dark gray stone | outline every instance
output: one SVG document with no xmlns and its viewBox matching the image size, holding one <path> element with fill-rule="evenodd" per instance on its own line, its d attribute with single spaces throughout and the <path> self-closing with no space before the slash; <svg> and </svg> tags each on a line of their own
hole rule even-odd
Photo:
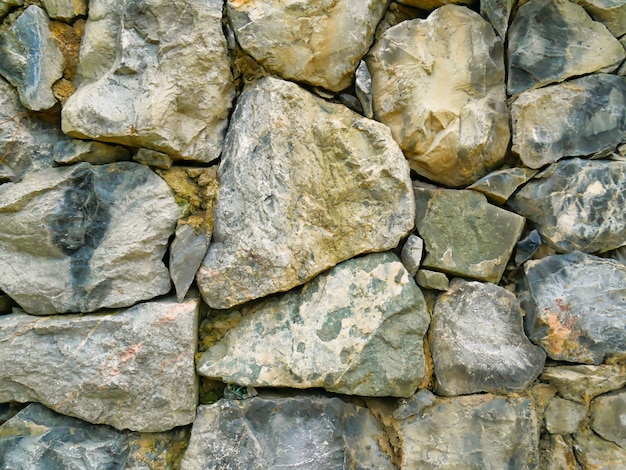
<svg viewBox="0 0 626 470">
<path fill-rule="evenodd" d="M 480 0 L 480 14 L 489 21 L 492 25 L 502 40 L 504 41 L 507 35 L 509 19 L 515 0 Z"/>
<path fill-rule="evenodd" d="M 129 162 L 122 162 L 95 167 L 85 163 L 62 168 L 52 168 L 30 173 L 22 182 L 0 185 L 0 287 L 29 313 L 41 315 L 68 312 L 89 312 L 105 307 L 123 307 L 167 293 L 170 288 L 169 273 L 162 260 L 180 211 L 167 184 L 146 166 Z"/>
<path fill-rule="evenodd" d="M 245 400 L 222 400 L 210 406 L 200 406 L 192 430 L 191 440 L 183 460 L 181 470 L 222 469 L 226 470 L 331 469 L 354 469 L 389 470 L 394 469 L 389 456 L 380 447 L 386 438 L 383 428 L 366 408 L 347 403 L 338 398 L 331 398 L 311 396 L 297 396 L 286 398 L 266 398 L 256 397 Z"/>
<path fill-rule="evenodd" d="M 187 293 L 203 260 L 208 248 L 211 236 L 211 232 L 207 233 L 206 227 L 202 227 L 197 229 L 191 224 L 181 224 L 176 228 L 175 238 L 170 247 L 170 257 L 169 268 L 172 280 L 175 287 L 178 300 L 182 301 Z"/>
<path fill-rule="evenodd" d="M 600 71 L 614 71 L 626 56 L 626 53 L 617 40 L 602 24 L 592 20 L 581 6 L 567 0 L 530 0 L 519 8 L 509 30 L 508 56 L 509 60 L 508 93 L 513 95 L 554 82 L 560 82 L 570 77 Z"/>
<path fill-rule="evenodd" d="M 173 162 L 172 158 L 168 155 L 164 153 L 153 150 L 142 148 L 141 147 L 133 157 L 133 160 L 137 161 L 137 162 L 162 169 L 168 169 L 172 166 Z"/>
<path fill-rule="evenodd" d="M 355 72 L 355 89 L 356 95 L 361 104 L 364 117 L 373 118 L 373 106 L 371 74 L 370 73 L 366 61 L 361 61 Z"/>
<path fill-rule="evenodd" d="M 534 168 L 539 168 L 567 156 L 586 156 L 609 149 L 613 150 L 625 139 L 626 129 L 626 77 L 606 74 L 594 74 L 588 76 L 544 88 L 523 93 L 514 101 L 511 109 L 513 141 L 512 151 L 518 154 L 525 165 Z"/>
<path fill-rule="evenodd" d="M 448 289 L 449 283 L 448 277 L 444 273 L 422 269 L 419 269 L 415 277 L 416 281 L 420 287 L 427 289 L 431 289 L 444 291 Z"/>
<path fill-rule="evenodd" d="M 626 244 L 626 213 L 623 209 L 626 204 L 626 162 L 618 161 L 585 160 L 576 158 L 558 162 L 537 176 L 518 192 L 508 203 L 513 210 L 534 222 L 544 242 L 559 252 L 569 252 L 577 250 L 587 252 L 606 252 Z"/>
<path fill-rule="evenodd" d="M 403 247 L 401 253 L 401 260 L 407 270 L 411 276 L 414 276 L 417 272 L 419 268 L 423 254 L 423 240 L 419 237 L 413 234 L 408 237 L 408 238 Z"/>
<path fill-rule="evenodd" d="M 6 78 L 18 90 L 22 104 L 28 109 L 36 111 L 50 109 L 57 102 L 50 87 L 63 76 L 63 57 L 59 45 L 54 38 L 49 27 L 49 20 L 45 11 L 35 5 L 31 5 L 24 11 L 8 30 L 0 35 L 0 53 L 3 57 L 0 61 L 0 74 Z"/>
<path fill-rule="evenodd" d="M 522 240 L 519 241 L 516 245 L 515 264 L 519 266 L 531 258 L 539 249 L 542 243 L 541 237 L 536 229 L 535 229 L 530 232 L 528 236 Z"/>
<path fill-rule="evenodd" d="M 514 294 L 499 286 L 453 279 L 447 292 L 438 296 L 433 313 L 434 320 L 430 345 L 433 359 L 437 393 L 441 395 L 450 396 L 486 392 L 501 393 L 524 391 L 541 373 L 545 360 L 545 353 L 538 347 L 533 345 L 524 335 L 522 315 L 519 304 Z"/>
<path fill-rule="evenodd" d="M 525 275 L 520 284 L 520 295 L 522 306 L 526 312 L 525 326 L 528 337 L 543 348 L 552 359 L 589 364 L 601 364 L 606 357 L 626 357 L 626 266 L 612 259 L 604 259 L 578 252 L 565 255 L 556 255 L 533 261 L 529 261 L 524 265 Z"/>
</svg>

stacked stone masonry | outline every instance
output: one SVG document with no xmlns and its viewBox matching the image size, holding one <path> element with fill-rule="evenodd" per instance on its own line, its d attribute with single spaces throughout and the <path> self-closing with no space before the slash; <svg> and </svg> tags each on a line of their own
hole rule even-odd
<svg viewBox="0 0 626 470">
<path fill-rule="evenodd" d="M 626 470 L 626 0 L 89 0 L 0 0 L 0 469 L 232 469 L 483 469 Z"/>
</svg>

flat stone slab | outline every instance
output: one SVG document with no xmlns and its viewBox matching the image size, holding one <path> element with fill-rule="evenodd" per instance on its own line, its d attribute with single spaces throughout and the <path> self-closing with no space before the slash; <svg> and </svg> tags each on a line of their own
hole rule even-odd
<svg viewBox="0 0 626 470">
<path fill-rule="evenodd" d="M 219 170 L 220 189 L 215 210 L 215 222 L 212 241 L 196 279 L 204 299 L 211 307 L 223 309 L 300 285 L 340 262 L 362 253 L 385 251 L 396 247 L 413 227 L 414 204 L 408 163 L 385 125 L 363 117 L 340 105 L 327 102 L 292 83 L 269 77 L 247 84 L 238 100 L 226 139 L 224 153 Z"/>
<path fill-rule="evenodd" d="M 164 431 L 190 423 L 194 420 L 198 398 L 197 378 L 194 372 L 194 356 L 196 348 L 199 298 L 187 299 L 182 304 L 171 298 L 155 302 L 142 303 L 125 310 L 99 314 L 40 317 L 19 313 L 0 316 L 0 362 L 4 365 L 0 370 L 0 402 L 39 402 L 60 413 L 76 417 L 95 424 L 108 424 L 116 428 L 150 432 Z"/>
<path fill-rule="evenodd" d="M 490 173 L 466 188 L 475 190 L 485 194 L 490 201 L 502 206 L 515 191 L 533 177 L 537 172 L 537 170 L 518 167 L 520 168 L 510 168 L 498 170 Z"/>
<path fill-rule="evenodd" d="M 578 402 L 588 404 L 594 398 L 602 394 L 620 389 L 626 384 L 626 365 L 610 365 L 606 364 L 597 366 L 591 365 L 581 365 L 550 367 L 546 367 L 542 373 L 541 380 L 546 381 L 557 388 L 560 395 L 564 398 Z"/>
<path fill-rule="evenodd" d="M 447 291 L 438 297 L 433 312 L 434 320 L 430 345 L 433 359 L 437 394 L 445 396 L 452 396 L 484 392 L 501 393 L 524 391 L 542 371 L 546 356 L 541 348 L 532 344 L 524 334 L 522 312 L 514 294 L 499 286 L 457 279 L 452 281 Z"/>
<path fill-rule="evenodd" d="M 213 0 L 185 3 L 162 0 L 146 2 L 139 0 L 90 0 L 89 14 L 81 44 L 80 62 L 77 72 L 77 91 L 66 101 L 62 111 L 62 127 L 64 132 L 72 137 L 118 143 L 135 147 L 143 147 L 166 153 L 176 159 L 210 162 L 220 156 L 234 92 L 234 88 L 226 42 L 222 29 L 223 0 Z"/>
<path fill-rule="evenodd" d="M 191 440 L 182 462 L 181 470 L 202 470 L 210 468 L 261 470 L 285 468 L 294 469 L 325 469 L 366 468 L 388 470 L 396 468 L 380 445 L 386 438 L 383 428 L 367 409 L 335 398 L 310 396 L 255 398 L 244 400 L 222 400 L 210 406 L 200 406 L 192 430 Z"/>
<path fill-rule="evenodd" d="M 511 25 L 508 37 L 508 54 L 509 70 L 507 87 L 509 94 L 514 95 L 532 88 L 537 88 L 551 83 L 560 82 L 570 77 L 588 74 L 599 71 L 614 71 L 626 57 L 626 53 L 617 40 L 606 28 L 603 24 L 592 20 L 581 6 L 566 0 L 530 0 L 519 8 Z"/>
<path fill-rule="evenodd" d="M 352 259 L 338 265 L 303 286 L 251 308 L 238 325 L 227 333 L 223 340 L 203 354 L 198 364 L 198 374 L 242 385 L 302 388 L 322 387 L 337 393 L 366 396 L 412 396 L 424 377 L 426 367 L 423 349 L 423 339 L 430 321 L 422 293 L 397 257 L 390 253 L 380 253 Z"/>
<path fill-rule="evenodd" d="M 599 435 L 605 439 L 614 442 L 624 449 L 626 449 L 626 389 L 622 389 L 621 391 L 601 396 L 595 399 L 593 403 L 591 418 L 591 428 Z"/>
<path fill-rule="evenodd" d="M 525 312 L 525 328 L 529 338 L 535 343 L 541 346 L 552 359 L 589 364 L 601 364 L 605 358 L 613 357 L 620 358 L 626 357 L 626 265 L 611 259 L 604 259 L 578 252 L 565 255 L 554 255 L 539 260 L 526 262 L 524 269 L 525 275 L 520 284 L 520 299 Z"/>
<path fill-rule="evenodd" d="M 525 186 L 508 202 L 508 206 L 534 223 L 544 242 L 559 252 L 565 253 L 577 250 L 587 252 L 606 252 L 626 244 L 626 212 L 622 209 L 626 201 L 626 161 L 588 160 L 576 158 L 556 163 L 538 175 Z"/>
<path fill-rule="evenodd" d="M 606 150 L 613 149 L 623 142 L 626 131 L 626 77 L 606 74 L 594 74 L 564 83 L 522 93 L 512 104 L 511 112 L 513 152 L 517 153 L 524 164 L 531 168 L 538 168 L 566 157 L 585 156 Z"/>
<path fill-rule="evenodd" d="M 416 222 L 417 232 L 424 241 L 426 255 L 422 263 L 422 267 L 444 272 L 452 275 L 466 277 L 495 283 L 499 282 L 513 249 L 521 234 L 524 224 L 524 217 L 489 204 L 483 194 L 467 190 L 426 189 L 421 187 L 415 187 L 416 205 Z"/>
</svg>

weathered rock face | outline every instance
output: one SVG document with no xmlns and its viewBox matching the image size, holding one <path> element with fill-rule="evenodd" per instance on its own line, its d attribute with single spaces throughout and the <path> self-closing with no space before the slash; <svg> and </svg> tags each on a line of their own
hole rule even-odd
<svg viewBox="0 0 626 470">
<path fill-rule="evenodd" d="M 545 417 L 546 429 L 553 434 L 573 434 L 579 429 L 580 425 L 586 414 L 585 406 L 577 403 L 557 397 L 554 397 L 549 403 L 545 411 Z"/>
<path fill-rule="evenodd" d="M 371 73 L 375 118 L 390 127 L 393 135 L 409 160 L 412 170 L 444 186 L 458 187 L 472 183 L 496 167 L 503 161 L 509 140 L 507 109 L 505 102 L 504 71 L 502 43 L 489 24 L 477 14 L 464 7 L 449 5 L 435 10 L 427 19 L 405 21 L 386 31 L 374 45 L 366 60 Z"/>
<path fill-rule="evenodd" d="M 3 19 L 9 12 L 12 8 L 23 5 L 23 0 L 0 0 L 0 19 Z"/>
<path fill-rule="evenodd" d="M 514 0 L 482 0 L 480 3 L 480 12 L 483 17 L 490 22 L 496 31 L 503 40 L 507 35 L 510 15 L 515 2 Z"/>
<path fill-rule="evenodd" d="M 408 164 L 385 126 L 362 117 L 342 106 L 326 102 L 291 83 L 272 78 L 265 78 L 247 86 L 239 98 L 225 142 L 225 151 L 219 171 L 220 189 L 216 207 L 213 240 L 196 279 L 204 298 L 212 308 L 225 308 L 302 284 L 333 265 L 363 252 L 384 251 L 395 247 L 413 226 L 414 206 Z"/>
<path fill-rule="evenodd" d="M 194 357 L 197 332 L 198 298 L 177 303 L 172 299 L 140 304 L 123 311 L 82 316 L 69 315 L 40 318 L 21 313 L 0 316 L 0 361 L 4 365 L 0 370 L 0 402 L 15 401 L 38 401 L 60 413 L 80 418 L 93 423 L 108 424 L 117 428 L 151 432 L 163 431 L 191 423 L 194 419 L 198 396 L 197 379 L 194 373 Z"/>
<path fill-rule="evenodd" d="M 508 54 L 509 61 L 508 92 L 513 95 L 554 82 L 560 82 L 570 77 L 600 71 L 611 71 L 616 69 L 626 56 L 626 53 L 618 41 L 601 23 L 593 21 L 581 6 L 567 0 L 531 0 L 519 8 L 510 28 Z"/>
<path fill-rule="evenodd" d="M 349 0 L 327 0 L 315 2 L 292 1 L 287 3 L 268 0 L 251 2 L 243 0 L 227 0 L 227 11 L 237 39 L 242 48 L 267 69 L 287 79 L 322 87 L 337 92 L 349 87 L 360 59 L 367 51 L 373 40 L 375 29 L 385 10 L 387 3 L 383 0 L 369 0 L 356 2 Z"/>
<path fill-rule="evenodd" d="M 85 15 L 87 12 L 87 0 L 42 0 L 42 4 L 50 17 L 53 18 L 65 21 L 69 21 L 80 15 Z"/>
<path fill-rule="evenodd" d="M 434 364 L 437 393 L 444 396 L 451 396 L 483 392 L 503 393 L 525 390 L 540 374 L 545 361 L 545 353 L 538 347 L 531 344 L 524 334 L 521 309 L 515 295 L 503 288 L 493 285 L 454 279 L 447 292 L 438 297 L 433 314 L 434 321 L 430 344 Z"/>
<path fill-rule="evenodd" d="M 401 457 L 401 469 L 411 470 L 447 468 L 472 468 L 501 469 L 505 468 L 528 469 L 535 468 L 539 436 L 539 424 L 531 400 L 524 398 L 506 398 L 489 395 L 476 395 L 451 399 L 436 399 L 432 405 L 424 407 L 417 413 L 400 420 L 392 422 L 404 451 Z"/>
<path fill-rule="evenodd" d="M 576 460 L 571 443 L 571 438 L 560 435 L 551 435 L 549 439 L 549 446 L 544 451 L 544 460 L 539 468 L 544 468 L 547 470 L 581 470 L 581 468 Z"/>
<path fill-rule="evenodd" d="M 626 384 L 626 365 L 604 365 L 598 366 L 586 365 L 547 367 L 541 375 L 541 379 L 550 383 L 555 386 L 562 397 L 581 403 L 588 403 L 595 397 L 604 393 L 620 389 Z"/>
<path fill-rule="evenodd" d="M 595 74 L 561 84 L 523 93 L 514 101 L 511 112 L 512 117 L 513 151 L 519 155 L 524 164 L 532 168 L 538 168 L 567 156 L 584 156 L 614 148 L 623 141 L 626 130 L 626 77 L 604 74 Z"/>
<path fill-rule="evenodd" d="M 577 460 L 586 469 L 611 470 L 626 467 L 626 449 L 622 448 L 611 442 L 605 441 L 589 430 L 575 434 L 575 444 L 574 448 Z"/>
<path fill-rule="evenodd" d="M 408 238 L 403 247 L 401 253 L 401 260 L 411 276 L 414 276 L 417 272 L 419 268 L 423 254 L 423 240 L 419 237 L 412 234 Z"/>
<path fill-rule="evenodd" d="M 605 439 L 614 442 L 626 450 L 626 389 L 617 393 L 604 395 L 595 399 L 593 404 L 591 426 L 594 431 Z"/>
<path fill-rule="evenodd" d="M 128 162 L 93 167 L 85 163 L 64 168 L 52 168 L 32 173 L 20 183 L 0 185 L 0 287 L 28 312 L 41 315 L 68 312 L 89 312 L 105 307 L 120 307 L 168 293 L 170 287 L 169 274 L 162 259 L 180 211 L 168 186 L 145 166 Z"/>
<path fill-rule="evenodd" d="M 620 37 L 626 34 L 626 4 L 620 0 L 575 0 L 579 5 L 583 6 L 593 19 L 604 24 L 615 37 Z"/>
<path fill-rule="evenodd" d="M 626 356 L 626 265 L 610 259 L 603 259 L 577 252 L 565 255 L 555 255 L 540 260 L 527 262 L 524 266 L 525 274 L 521 288 L 522 306 L 526 312 L 525 322 L 526 332 L 531 340 L 542 347 L 552 359 L 589 364 L 601 364 L 604 358 L 613 356 L 622 357 Z"/>
<path fill-rule="evenodd" d="M 285 398 L 257 397 L 247 400 L 222 400 L 211 406 L 200 406 L 193 426 L 190 444 L 182 463 L 181 470 L 199 470 L 209 468 L 222 468 L 260 470 L 280 468 L 300 469 L 311 468 L 328 469 L 351 468 L 394 469 L 389 457 L 381 448 L 381 442 L 385 439 L 382 427 L 367 409 L 337 399 L 311 396 Z"/>
<path fill-rule="evenodd" d="M 61 141 L 54 145 L 54 161 L 59 164 L 65 164 L 63 165 L 85 162 L 95 165 L 113 163 L 113 162 L 130 160 L 130 151 L 124 147 L 109 145 L 95 141 L 85 141 L 74 139 L 67 141 Z"/>
<path fill-rule="evenodd" d="M 477 192 L 440 189 L 433 190 L 416 187 L 416 223 L 417 231 L 424 240 L 426 255 L 422 263 L 424 267 L 442 271 L 447 273 L 496 283 L 500 280 L 513 249 L 523 229 L 524 218 L 487 203 L 485 196 Z"/>
<path fill-rule="evenodd" d="M 63 107 L 63 129 L 68 135 L 149 148 L 167 153 L 176 158 L 208 162 L 219 157 L 234 92 L 225 40 L 221 27 L 222 1 L 184 2 L 129 0 L 92 0 L 89 7 L 90 13 L 82 43 L 78 76 L 79 87 Z"/>
<path fill-rule="evenodd" d="M 491 173 L 472 184 L 467 188 L 478 191 L 486 195 L 489 200 L 499 205 L 503 205 L 516 190 L 534 176 L 538 171 L 527 168 L 508 168 L 510 169 L 497 170 Z"/>
<path fill-rule="evenodd" d="M 570 252 L 576 250 L 587 252 L 606 252 L 626 244 L 626 213 L 622 210 L 626 195 L 626 161 L 613 161 L 572 159 L 558 162 L 537 176 L 519 191 L 508 203 L 513 210 L 534 222 L 543 240 L 559 252 Z"/>
<path fill-rule="evenodd" d="M 202 375 L 244 385 L 301 388 L 323 387 L 330 391 L 346 394 L 368 396 L 412 396 L 425 374 L 423 341 L 430 319 L 421 292 L 396 256 L 388 252 L 353 259 L 340 264 L 298 289 L 262 303 L 251 312 L 218 344 L 202 355 L 197 371 Z"/>
</svg>

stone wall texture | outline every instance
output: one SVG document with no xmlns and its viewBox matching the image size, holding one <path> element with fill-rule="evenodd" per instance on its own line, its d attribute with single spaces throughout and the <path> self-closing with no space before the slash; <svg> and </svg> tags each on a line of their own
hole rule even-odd
<svg viewBox="0 0 626 470">
<path fill-rule="evenodd" d="M 626 0 L 0 0 L 0 470 L 113 469 L 346 470 L 353 469 L 624 470 L 626 461 Z"/>
</svg>

